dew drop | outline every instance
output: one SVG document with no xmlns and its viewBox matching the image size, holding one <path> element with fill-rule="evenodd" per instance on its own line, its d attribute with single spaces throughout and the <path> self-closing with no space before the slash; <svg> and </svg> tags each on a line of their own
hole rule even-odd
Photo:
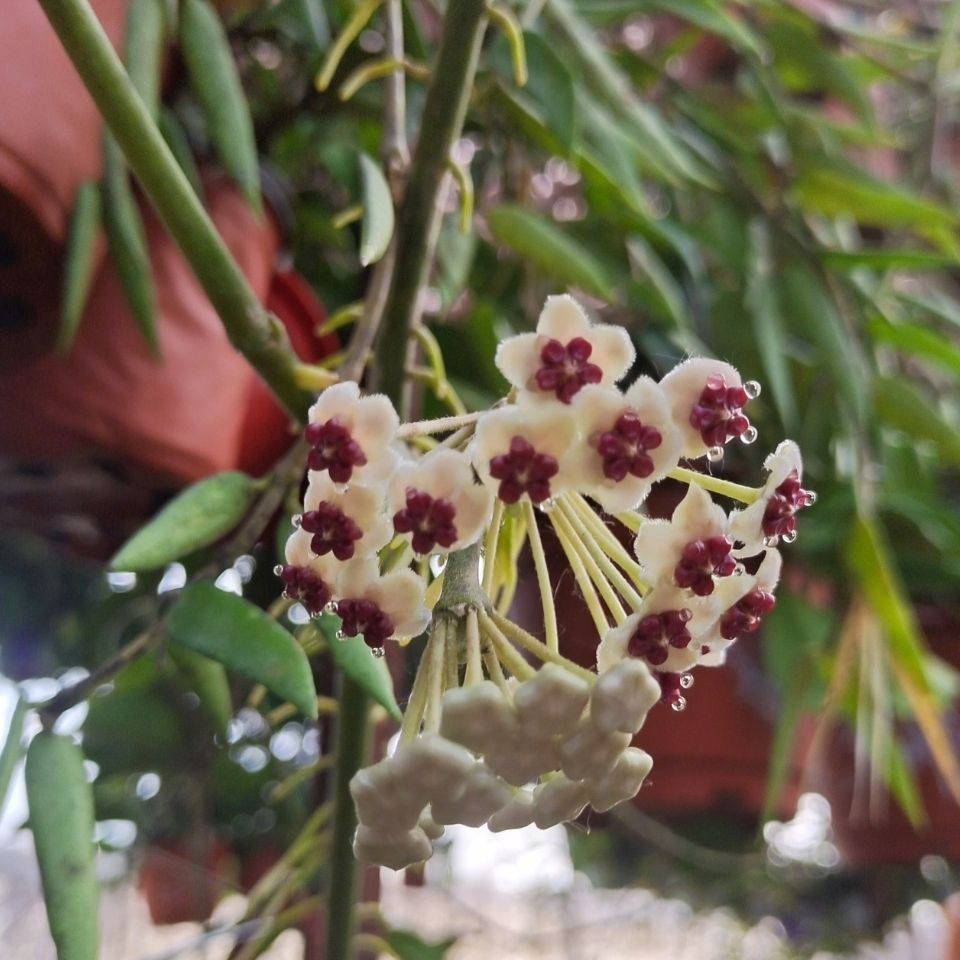
<svg viewBox="0 0 960 960">
<path fill-rule="evenodd" d="M 335 635 L 337 640 L 341 641 L 345 641 L 347 639 L 347 635 L 344 630 L 338 629 Z"/>
<path fill-rule="evenodd" d="M 376 658 L 382 658 L 385 654 L 385 647 L 376 647 L 371 649 L 372 655 Z"/>
<path fill-rule="evenodd" d="M 331 600 L 326 603 L 323 608 L 325 612 L 333 614 L 337 613 L 338 606 L 337 601 Z"/>
<path fill-rule="evenodd" d="M 797 533 L 795 529 L 784 534 L 782 538 L 785 543 L 790 544 L 796 541 L 797 537 Z"/>
<path fill-rule="evenodd" d="M 342 495 L 346 493 L 348 489 L 348 485 L 344 483 L 334 483 L 333 486 L 334 490 L 338 495 Z"/>
<path fill-rule="evenodd" d="M 273 573 L 277 576 L 281 576 L 283 571 L 283 564 L 276 564 L 273 569 Z"/>
<path fill-rule="evenodd" d="M 671 709 L 678 713 L 685 710 L 687 703 L 686 698 L 679 696 L 671 702 Z"/>
<path fill-rule="evenodd" d="M 556 507 L 556 499 L 550 498 L 541 502 L 538 506 L 541 512 L 548 514 Z"/>
<path fill-rule="evenodd" d="M 755 380 L 748 380 L 743 385 L 743 391 L 747 394 L 748 398 L 753 399 L 757 398 L 761 393 L 762 389 L 761 384 Z"/>
<path fill-rule="evenodd" d="M 758 439 L 758 432 L 756 428 L 752 426 L 750 426 L 739 435 L 739 441 L 745 445 L 751 445 Z"/>
<path fill-rule="evenodd" d="M 778 536 L 774 535 L 765 537 L 763 541 L 764 545 L 769 548 L 774 548 L 778 546 L 780 539 Z"/>
<path fill-rule="evenodd" d="M 301 525 L 303 519 L 301 514 L 296 514 L 291 517 L 291 522 L 292 526 L 299 528 Z"/>
<path fill-rule="evenodd" d="M 284 589 L 281 594 L 282 598 L 286 600 L 290 600 L 294 599 L 289 590 L 288 589 Z"/>
<path fill-rule="evenodd" d="M 723 458 L 724 452 L 724 448 L 719 446 L 709 447 L 707 454 L 707 459 L 711 462 L 718 462 Z"/>
<path fill-rule="evenodd" d="M 805 506 L 812 506 L 817 502 L 818 496 L 816 492 L 808 489 L 805 493 Z"/>
<path fill-rule="evenodd" d="M 737 563 L 733 571 L 733 576 L 741 576 L 745 574 L 746 570 L 745 566 L 741 563 Z"/>
<path fill-rule="evenodd" d="M 679 682 L 682 689 L 687 689 L 693 687 L 695 681 L 693 675 L 689 673 L 681 675 Z"/>
</svg>

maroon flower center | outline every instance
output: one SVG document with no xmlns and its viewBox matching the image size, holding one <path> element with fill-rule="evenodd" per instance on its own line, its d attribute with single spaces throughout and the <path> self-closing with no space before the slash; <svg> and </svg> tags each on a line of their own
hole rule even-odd
<svg viewBox="0 0 960 960">
<path fill-rule="evenodd" d="M 575 337 L 564 346 L 560 341 L 553 339 L 548 340 L 541 350 L 540 357 L 543 365 L 537 370 L 534 379 L 540 390 L 554 392 L 559 400 L 568 405 L 583 386 L 600 382 L 602 378 L 602 371 L 598 365 L 588 362 L 592 352 L 592 344 L 583 337 Z"/>
<path fill-rule="evenodd" d="M 394 514 L 393 522 L 396 532 L 403 534 L 412 533 L 412 547 L 417 554 L 426 554 L 431 552 L 437 544 L 446 548 L 451 547 L 457 538 L 457 529 L 454 523 L 456 509 L 449 499 L 435 498 L 425 492 L 409 487 L 406 492 L 406 507 Z"/>
<path fill-rule="evenodd" d="M 749 399 L 747 392 L 741 386 L 727 387 L 723 376 L 718 374 L 708 377 L 698 401 L 691 410 L 689 421 L 692 426 L 699 431 L 703 442 L 712 447 L 723 447 L 729 439 L 738 437 L 750 428 L 750 421 L 741 411 Z"/>
<path fill-rule="evenodd" d="M 317 471 L 328 470 L 330 478 L 337 483 L 347 483 L 351 478 L 354 468 L 366 464 L 367 459 L 362 449 L 352 437 L 351 432 L 337 416 L 321 424 L 312 423 L 307 426 L 303 434 L 312 448 L 308 455 L 308 468 Z"/>
<path fill-rule="evenodd" d="M 288 598 L 300 602 L 310 614 L 315 616 L 320 614 L 332 595 L 331 588 L 310 568 L 287 564 L 279 568 L 279 575 L 284 584 L 284 595 Z"/>
<path fill-rule="evenodd" d="M 628 642 L 627 651 L 629 655 L 643 659 L 655 667 L 665 662 L 669 654 L 669 647 L 680 649 L 686 648 L 691 641 L 691 636 L 686 626 L 692 615 L 689 609 L 684 608 L 649 615 L 641 619 Z"/>
<path fill-rule="evenodd" d="M 660 685 L 661 691 L 660 702 L 667 704 L 676 711 L 682 711 L 686 706 L 686 700 L 682 692 L 692 686 L 693 678 L 691 674 L 682 674 L 674 672 L 654 672 L 654 676 Z"/>
<path fill-rule="evenodd" d="M 311 548 L 314 553 L 321 556 L 331 551 L 337 559 L 343 561 L 350 559 L 355 554 L 355 542 L 363 536 L 363 532 L 359 526 L 338 507 L 325 501 L 319 504 L 315 510 L 305 513 L 301 519 L 301 528 L 309 533 L 313 534 L 311 541 Z"/>
<path fill-rule="evenodd" d="M 795 513 L 800 509 L 813 503 L 815 498 L 813 492 L 802 488 L 796 471 L 793 471 L 775 490 L 767 504 L 762 521 L 762 530 L 765 535 L 771 537 L 782 537 L 789 540 L 796 536 L 796 526 Z"/>
<path fill-rule="evenodd" d="M 690 542 L 684 548 L 674 571 L 674 577 L 678 586 L 691 589 L 696 596 L 707 596 L 714 591 L 714 576 L 721 577 L 732 575 L 736 567 L 736 561 L 730 554 L 732 543 L 726 537 L 717 536 Z"/>
<path fill-rule="evenodd" d="M 742 634 L 753 632 L 758 628 L 763 617 L 772 610 L 775 605 L 775 599 L 772 594 L 757 587 L 745 596 L 724 613 L 720 621 L 720 632 L 722 637 L 727 640 L 734 640 Z"/>
<path fill-rule="evenodd" d="M 538 504 L 550 498 L 550 479 L 558 473 L 559 466 L 555 457 L 539 452 L 522 436 L 514 436 L 511 441 L 508 453 L 495 456 L 490 460 L 490 472 L 492 477 L 500 481 L 498 495 L 507 504 L 516 503 L 524 493 L 528 494 L 533 503 Z"/>
<path fill-rule="evenodd" d="M 654 471 L 654 464 L 647 451 L 660 447 L 663 437 L 655 427 L 645 426 L 636 411 L 628 410 L 619 416 L 611 430 L 601 434 L 595 446 L 603 461 L 603 472 L 605 477 L 618 483 L 630 475 L 639 478 L 646 478 Z"/>
<path fill-rule="evenodd" d="M 337 605 L 337 613 L 342 621 L 342 631 L 345 636 L 362 636 L 366 644 L 373 649 L 381 649 L 394 632 L 394 625 L 391 619 L 372 601 L 365 599 L 341 599 Z"/>
</svg>

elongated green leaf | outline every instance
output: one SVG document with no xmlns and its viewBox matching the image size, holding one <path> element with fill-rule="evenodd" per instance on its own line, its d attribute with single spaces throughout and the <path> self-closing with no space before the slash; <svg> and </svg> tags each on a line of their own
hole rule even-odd
<svg viewBox="0 0 960 960">
<path fill-rule="evenodd" d="M 685 301 L 680 285 L 651 245 L 641 237 L 633 236 L 628 239 L 627 248 L 632 266 L 645 280 L 650 292 L 649 301 L 656 312 L 679 330 L 685 330 L 689 327 Z"/>
<path fill-rule="evenodd" d="M 382 258 L 388 247 L 393 234 L 395 221 L 394 208 L 389 186 L 380 166 L 364 152 L 359 157 L 361 174 L 363 201 L 363 216 L 361 230 L 360 261 L 363 266 L 368 266 Z"/>
<path fill-rule="evenodd" d="M 118 570 L 143 571 L 154 570 L 212 543 L 234 528 L 247 512 L 255 494 L 255 483 L 247 474 L 231 471 L 218 474 L 200 481 L 181 493 L 124 545 L 111 561 L 111 566 Z"/>
<path fill-rule="evenodd" d="M 887 761 L 883 768 L 884 780 L 890 792 L 914 829 L 919 829 L 928 821 L 914 775 L 904 759 L 903 754 L 897 743 L 890 743 L 887 749 Z"/>
<path fill-rule="evenodd" d="M 33 739 L 27 753 L 25 776 L 30 820 L 40 872 L 49 924 L 59 960 L 96 960 L 98 949 L 98 887 L 94 872 L 94 812 L 91 786 L 86 780 L 81 749 L 68 738 L 43 731 Z"/>
<path fill-rule="evenodd" d="M 152 116 L 156 118 L 159 105 L 159 93 L 162 56 L 165 43 L 166 25 L 166 13 L 163 0 L 131 0 L 127 13 L 124 61 L 132 83 Z"/>
<path fill-rule="evenodd" d="M 203 197 L 203 188 L 198 169 L 185 132 L 175 114 L 169 109 L 162 107 L 159 114 L 158 125 L 161 133 L 183 172 L 186 176 L 198 197 Z"/>
<path fill-rule="evenodd" d="M 734 14 L 727 11 L 733 5 L 725 5 L 713 0 L 653 0 L 653 2 L 637 4 L 640 6 L 648 6 L 668 15 L 679 17 L 704 30 L 726 39 L 736 48 L 753 54 L 759 57 L 766 57 L 766 47 L 756 33 Z"/>
<path fill-rule="evenodd" d="M 120 150 L 112 136 L 107 133 L 104 137 L 103 216 L 110 256 L 126 299 L 138 327 L 151 351 L 159 356 L 160 351 L 156 325 L 156 300 L 143 223 L 131 189 L 125 164 Z"/>
<path fill-rule="evenodd" d="M 852 270 L 863 267 L 873 268 L 883 270 L 892 268 L 919 269 L 936 269 L 953 265 L 956 261 L 955 257 L 933 251 L 908 249 L 894 250 L 879 249 L 851 251 L 831 250 L 822 251 L 820 255 L 824 263 L 837 270 Z"/>
<path fill-rule="evenodd" d="M 196 693 L 218 732 L 224 732 L 233 715 L 233 708 L 229 684 L 225 669 L 222 664 L 182 646 L 173 645 L 169 648 L 171 658 L 189 686 Z"/>
<path fill-rule="evenodd" d="M 309 717 L 317 717 L 316 692 L 309 663 L 302 649 L 285 629 L 254 605 L 207 582 L 197 582 L 186 587 L 166 620 L 167 628 L 173 642 L 212 659 L 264 685 L 278 696 L 288 701 Z"/>
<path fill-rule="evenodd" d="M 899 377 L 879 378 L 875 383 L 873 394 L 874 411 L 882 421 L 904 432 L 914 440 L 923 440 L 933 443 L 944 460 L 960 465 L 960 431 L 945 421 L 937 409 L 907 380 Z"/>
<path fill-rule="evenodd" d="M 191 87 L 197 98 L 208 125 L 210 136 L 226 169 L 237 183 L 253 208 L 260 212 L 259 169 L 252 121 L 226 33 L 215 11 L 206 0 L 182 0 L 180 23 L 180 41 Z"/>
<path fill-rule="evenodd" d="M 89 180 L 78 187 L 69 227 L 65 255 L 60 324 L 56 346 L 57 351 L 64 354 L 69 351 L 80 323 L 92 283 L 94 272 L 97 237 L 101 222 L 101 205 L 99 184 Z"/>
<path fill-rule="evenodd" d="M 24 720 L 29 708 L 25 701 L 18 699 L 11 717 L 5 742 L 0 753 L 0 814 L 2 814 L 11 779 L 17 763 L 23 754 L 22 737 Z"/>
<path fill-rule="evenodd" d="M 456 942 L 456 938 L 447 939 L 437 943 L 428 943 L 415 934 L 407 931 L 394 929 L 387 932 L 385 938 L 399 960 L 444 960 L 449 950 Z"/>
<path fill-rule="evenodd" d="M 402 714 L 395 698 L 392 679 L 383 658 L 376 658 L 360 636 L 341 640 L 336 637 L 341 625 L 340 619 L 331 615 L 323 615 L 316 623 L 326 638 L 334 662 L 359 686 L 373 699 L 382 705 L 395 720 L 401 721 Z"/>
<path fill-rule="evenodd" d="M 538 267 L 544 273 L 566 283 L 608 300 L 612 298 L 612 282 L 602 264 L 579 243 L 563 232 L 556 224 L 533 212 L 519 207 L 501 206 L 488 213 L 488 223 L 495 239 Z"/>
<path fill-rule="evenodd" d="M 924 358 L 932 363 L 960 376 L 960 349 L 935 330 L 918 324 L 893 324 L 881 319 L 877 319 L 869 324 L 869 332 L 875 342 L 887 344 L 907 354 Z"/>
</svg>

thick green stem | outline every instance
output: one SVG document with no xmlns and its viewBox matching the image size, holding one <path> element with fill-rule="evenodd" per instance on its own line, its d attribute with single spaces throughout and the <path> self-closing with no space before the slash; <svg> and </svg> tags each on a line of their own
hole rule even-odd
<svg viewBox="0 0 960 960">
<path fill-rule="evenodd" d="M 231 342 L 249 361 L 292 415 L 301 419 L 313 397 L 298 386 L 295 377 L 296 360 L 281 324 L 263 309 L 200 202 L 132 84 L 120 60 L 90 6 L 88 0 L 38 0 L 138 180 L 220 316 Z"/>
<path fill-rule="evenodd" d="M 417 316 L 419 296 L 427 278 L 441 212 L 440 199 L 452 147 L 461 133 L 479 57 L 481 43 L 486 25 L 486 0 L 449 0 L 437 61 L 425 104 L 409 179 L 398 215 L 396 263 L 377 353 L 380 363 L 379 386 L 388 396 L 399 397 L 403 388 L 410 330 Z"/>
</svg>

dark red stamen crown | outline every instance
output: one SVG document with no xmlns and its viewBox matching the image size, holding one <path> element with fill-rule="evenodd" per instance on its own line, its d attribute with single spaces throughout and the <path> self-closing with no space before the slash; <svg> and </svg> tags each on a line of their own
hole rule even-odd
<svg viewBox="0 0 960 960">
<path fill-rule="evenodd" d="M 619 416 L 612 429 L 601 434 L 597 443 L 597 450 L 603 461 L 603 476 L 616 482 L 622 481 L 628 474 L 638 478 L 646 478 L 654 471 L 654 463 L 647 451 L 658 448 L 662 443 L 662 435 L 656 428 L 644 425 L 636 411 L 628 410 Z"/>
<path fill-rule="evenodd" d="M 490 460 L 490 472 L 492 477 L 500 481 L 498 492 L 499 498 L 508 504 L 516 503 L 525 492 L 534 504 L 538 504 L 550 498 L 550 480 L 558 473 L 559 467 L 557 460 L 553 456 L 538 452 L 523 436 L 513 436 L 508 453 L 495 456 Z"/>
<path fill-rule="evenodd" d="M 643 659 L 655 667 L 665 662 L 669 654 L 669 647 L 680 649 L 686 648 L 692 640 L 686 625 L 692 617 L 690 610 L 684 608 L 646 616 L 640 620 L 628 642 L 627 651 L 629 655 Z"/>
<path fill-rule="evenodd" d="M 303 530 L 312 534 L 311 545 L 312 552 L 320 556 L 332 552 L 337 559 L 343 561 L 352 558 L 355 552 L 355 542 L 363 537 L 363 532 L 359 526 L 338 507 L 324 500 L 315 510 L 307 512 L 302 516 L 300 525 Z"/>
<path fill-rule="evenodd" d="M 739 436 L 749 429 L 751 421 L 743 414 L 742 409 L 750 399 L 747 393 L 741 386 L 727 387 L 724 376 L 716 374 L 707 378 L 699 399 L 692 409 L 689 418 L 690 424 L 699 431 L 703 442 L 712 447 L 723 447 L 728 440 Z"/>
<path fill-rule="evenodd" d="M 767 536 L 793 538 L 796 533 L 795 513 L 813 502 L 815 497 L 812 492 L 802 488 L 796 471 L 793 471 L 775 490 L 767 504 L 762 522 L 763 533 Z"/>
<path fill-rule="evenodd" d="M 759 626 L 764 616 L 772 610 L 776 602 L 774 596 L 768 592 L 756 587 L 724 613 L 720 621 L 720 632 L 722 637 L 727 640 L 733 640 L 745 633 L 754 632 Z"/>
<path fill-rule="evenodd" d="M 602 369 L 589 361 L 593 345 L 583 337 L 575 337 L 564 346 L 559 340 L 551 339 L 541 348 L 540 357 L 543 364 L 537 371 L 534 377 L 536 384 L 541 390 L 553 392 L 561 402 L 569 404 L 584 385 L 599 383 L 602 379 Z"/>
<path fill-rule="evenodd" d="M 660 702 L 664 703 L 672 707 L 685 702 L 683 694 L 684 687 L 681 674 L 674 672 L 654 672 L 654 676 L 661 688 Z"/>
<path fill-rule="evenodd" d="M 722 577 L 731 575 L 736 568 L 736 561 L 730 554 L 732 542 L 724 537 L 717 536 L 690 542 L 684 548 L 674 571 L 674 577 L 678 586 L 691 589 L 696 596 L 707 596 L 714 591 L 714 576 Z"/>
<path fill-rule="evenodd" d="M 425 492 L 410 487 L 406 492 L 406 507 L 394 514 L 393 520 L 395 531 L 402 534 L 413 533 L 412 544 L 414 551 L 419 554 L 428 554 L 438 545 L 447 548 L 451 547 L 457 538 L 457 529 L 454 522 L 456 511 L 452 502 L 444 498 L 435 498 Z"/>
<path fill-rule="evenodd" d="M 337 483 L 346 483 L 351 479 L 354 468 L 367 464 L 367 458 L 358 443 L 354 440 L 350 431 L 337 416 L 321 424 L 311 423 L 305 428 L 304 435 L 311 448 L 307 461 L 309 469 L 317 471 L 328 470 L 330 478 Z"/>
<path fill-rule="evenodd" d="M 341 599 L 337 605 L 337 613 L 342 621 L 342 631 L 345 636 L 362 636 L 366 644 L 373 649 L 381 649 L 394 633 L 394 625 L 390 618 L 372 601 L 365 599 Z"/>
<path fill-rule="evenodd" d="M 331 589 L 322 579 L 319 575 L 309 568 L 286 564 L 281 567 L 279 574 L 284 584 L 284 592 L 285 596 L 301 603 L 311 615 L 319 615 L 331 598 L 332 593 Z"/>
</svg>

